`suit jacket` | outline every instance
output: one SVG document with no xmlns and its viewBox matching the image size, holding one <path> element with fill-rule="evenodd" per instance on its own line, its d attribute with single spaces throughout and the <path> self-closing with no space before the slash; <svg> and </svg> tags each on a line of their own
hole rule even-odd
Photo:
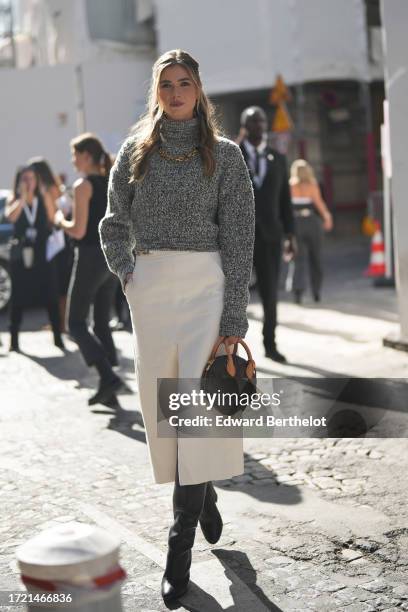
<svg viewBox="0 0 408 612">
<path fill-rule="evenodd" d="M 267 167 L 265 177 L 261 187 L 259 189 L 254 182 L 251 170 L 248 161 L 248 155 L 245 147 L 242 142 L 240 147 L 246 163 L 248 167 L 254 190 L 255 201 L 256 231 L 257 236 L 269 242 L 280 239 L 283 233 L 288 234 L 294 234 L 295 224 L 293 210 L 288 179 L 287 162 L 285 156 L 277 151 L 268 146 L 264 150 L 263 155 L 266 155 L 267 161 Z"/>
</svg>

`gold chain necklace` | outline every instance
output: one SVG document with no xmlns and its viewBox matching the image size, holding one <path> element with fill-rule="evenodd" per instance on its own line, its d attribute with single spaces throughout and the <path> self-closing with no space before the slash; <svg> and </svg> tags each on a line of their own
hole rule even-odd
<svg viewBox="0 0 408 612">
<path fill-rule="evenodd" d="M 165 151 L 160 147 L 159 147 L 158 151 L 161 157 L 165 159 L 170 161 L 183 162 L 191 160 L 198 152 L 198 148 L 196 147 L 191 151 L 185 154 L 181 155 L 172 155 L 169 153 Z"/>
</svg>

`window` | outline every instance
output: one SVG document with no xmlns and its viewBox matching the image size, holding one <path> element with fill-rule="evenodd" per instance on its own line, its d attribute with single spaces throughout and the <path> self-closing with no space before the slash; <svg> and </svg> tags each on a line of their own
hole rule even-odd
<svg viewBox="0 0 408 612">
<path fill-rule="evenodd" d="M 380 27 L 381 25 L 380 4 L 380 0 L 365 0 L 366 10 L 366 20 L 368 28 L 375 27 Z"/>
<path fill-rule="evenodd" d="M 137 0 L 86 0 L 86 7 L 89 33 L 92 40 L 107 40 L 136 45 L 154 45 L 154 34 L 152 18 L 148 18 L 142 22 L 138 22 L 137 8 Z"/>
</svg>

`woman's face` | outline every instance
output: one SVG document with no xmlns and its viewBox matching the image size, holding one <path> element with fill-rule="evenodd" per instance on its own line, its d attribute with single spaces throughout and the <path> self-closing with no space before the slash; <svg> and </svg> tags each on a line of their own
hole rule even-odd
<svg viewBox="0 0 408 612">
<path fill-rule="evenodd" d="M 25 170 L 22 174 L 20 178 L 19 185 L 19 193 L 24 192 L 30 196 L 34 195 L 35 191 L 37 187 L 37 181 L 36 176 L 34 172 L 30 170 Z"/>
<path fill-rule="evenodd" d="M 71 151 L 71 159 L 74 166 L 76 170 L 80 173 L 87 174 L 90 169 L 93 165 L 92 162 L 92 158 L 90 154 L 86 151 L 80 152 L 72 148 Z"/>
<path fill-rule="evenodd" d="M 179 65 L 166 67 L 161 73 L 158 88 L 158 98 L 159 104 L 169 118 L 175 120 L 185 120 L 193 118 L 194 114 L 194 109 L 198 95 L 198 90 L 185 67 Z"/>
</svg>

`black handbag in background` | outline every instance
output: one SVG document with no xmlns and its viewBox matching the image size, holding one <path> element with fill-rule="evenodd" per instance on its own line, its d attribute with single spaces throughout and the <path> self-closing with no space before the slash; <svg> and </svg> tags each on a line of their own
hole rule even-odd
<svg viewBox="0 0 408 612">
<path fill-rule="evenodd" d="M 201 387 L 204 392 L 207 393 L 234 394 L 233 399 L 227 406 L 225 402 L 218 402 L 216 406 L 217 411 L 226 416 L 230 416 L 245 409 L 250 401 L 246 403 L 246 399 L 252 397 L 252 394 L 257 393 L 256 378 L 256 364 L 252 357 L 251 352 L 247 344 L 241 339 L 234 345 L 233 354 L 228 353 L 228 349 L 225 343 L 225 337 L 223 337 L 215 343 L 210 356 L 204 368 L 201 379 Z M 243 346 L 247 354 L 247 359 L 240 357 L 237 352 L 238 343 Z M 223 342 L 228 354 L 216 356 L 217 351 Z"/>
</svg>

